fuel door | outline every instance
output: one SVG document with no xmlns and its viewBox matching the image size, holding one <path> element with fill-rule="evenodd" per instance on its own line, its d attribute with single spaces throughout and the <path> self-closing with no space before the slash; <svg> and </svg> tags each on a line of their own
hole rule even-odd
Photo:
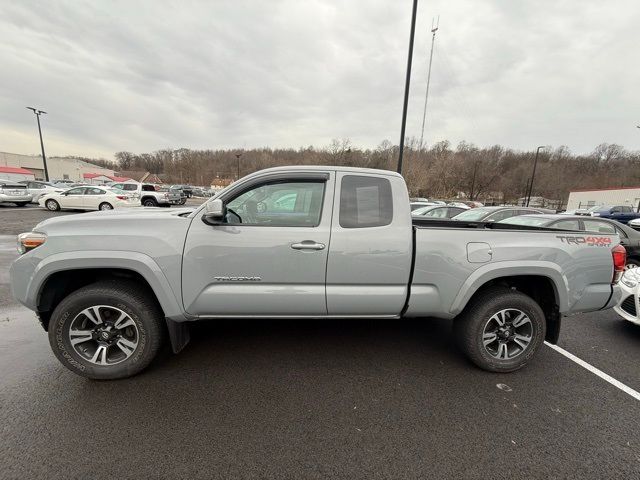
<svg viewBox="0 0 640 480">
<path fill-rule="evenodd" d="M 467 245 L 467 258 L 470 263 L 484 263 L 492 261 L 492 251 L 491 247 L 488 243 L 480 242 L 468 242 Z"/>
</svg>

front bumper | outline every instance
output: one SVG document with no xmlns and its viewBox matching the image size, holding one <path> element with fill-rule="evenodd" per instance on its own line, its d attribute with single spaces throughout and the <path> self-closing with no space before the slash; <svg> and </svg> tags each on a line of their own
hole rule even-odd
<svg viewBox="0 0 640 480">
<path fill-rule="evenodd" d="M 622 293 L 620 300 L 614 308 L 617 313 L 626 320 L 640 326 L 640 318 L 638 314 L 640 313 L 639 290 L 639 286 L 631 288 L 620 282 L 619 286 Z"/>
</svg>

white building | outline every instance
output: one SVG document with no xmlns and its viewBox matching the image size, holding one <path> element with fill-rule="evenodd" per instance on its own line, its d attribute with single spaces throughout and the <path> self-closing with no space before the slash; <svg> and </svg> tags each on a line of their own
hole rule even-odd
<svg viewBox="0 0 640 480">
<path fill-rule="evenodd" d="M 76 159 L 56 157 L 47 157 L 47 163 L 48 171 L 50 180 L 72 180 L 80 182 L 84 180 L 83 174 L 88 173 L 102 174 L 110 176 L 114 176 L 114 171 L 110 169 L 105 168 Z M 26 169 L 33 173 L 36 179 L 40 180 L 44 180 L 44 168 L 41 156 L 16 154 L 3 152 L 0 152 L 0 166 L 21 168 Z"/>
<path fill-rule="evenodd" d="M 567 204 L 567 210 L 572 210 L 580 208 L 588 208 L 593 206 L 606 205 L 616 206 L 617 205 L 626 205 L 630 206 L 636 211 L 640 204 L 640 187 L 624 187 L 622 188 L 613 188 L 593 190 L 579 190 L 570 192 Z"/>
<path fill-rule="evenodd" d="M 24 180 L 34 180 L 35 178 L 34 174 L 30 171 L 19 167 L 14 167 L 0 166 L 0 179 L 14 181 L 16 182 Z"/>
</svg>

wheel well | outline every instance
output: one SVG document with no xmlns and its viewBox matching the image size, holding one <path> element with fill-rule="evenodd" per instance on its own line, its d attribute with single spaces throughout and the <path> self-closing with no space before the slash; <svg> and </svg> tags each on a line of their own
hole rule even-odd
<svg viewBox="0 0 640 480">
<path fill-rule="evenodd" d="M 150 199 L 154 201 L 155 202 L 157 202 L 157 199 L 153 196 L 151 195 L 141 196 L 141 202 L 146 201 L 144 200 Z"/>
<path fill-rule="evenodd" d="M 560 322 L 561 316 L 559 312 L 559 302 L 558 293 L 555 285 L 551 279 L 545 276 L 531 275 L 500 277 L 492 280 L 483 285 L 475 292 L 470 301 L 489 287 L 496 286 L 501 286 L 513 289 L 521 292 L 527 295 L 537 302 L 543 311 L 545 318 L 547 327 L 546 340 L 552 343 L 557 343 L 560 330 Z"/>
<path fill-rule="evenodd" d="M 112 268 L 97 268 L 95 269 L 76 269 L 57 272 L 48 277 L 41 288 L 38 296 L 37 311 L 41 322 L 45 330 L 47 330 L 50 317 L 53 311 L 60 302 L 71 293 L 85 286 L 100 280 L 111 279 L 120 279 L 133 281 L 137 287 L 147 290 L 155 299 L 155 294 L 146 279 L 140 274 L 132 270 Z"/>
</svg>

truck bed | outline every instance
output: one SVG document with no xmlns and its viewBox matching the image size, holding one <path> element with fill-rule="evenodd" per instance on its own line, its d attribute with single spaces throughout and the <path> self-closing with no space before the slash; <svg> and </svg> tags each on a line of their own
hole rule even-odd
<svg viewBox="0 0 640 480">
<path fill-rule="evenodd" d="M 559 312 L 564 314 L 599 310 L 606 307 L 612 298 L 612 284 L 613 269 L 611 248 L 619 242 L 617 235 L 603 234 L 486 222 L 463 222 L 452 220 L 425 220 L 413 218 L 414 261 L 408 306 L 405 312 L 405 316 L 434 316 L 452 318 L 461 312 L 469 299 L 481 285 L 504 276 L 543 277 L 553 282 Z"/>
</svg>

